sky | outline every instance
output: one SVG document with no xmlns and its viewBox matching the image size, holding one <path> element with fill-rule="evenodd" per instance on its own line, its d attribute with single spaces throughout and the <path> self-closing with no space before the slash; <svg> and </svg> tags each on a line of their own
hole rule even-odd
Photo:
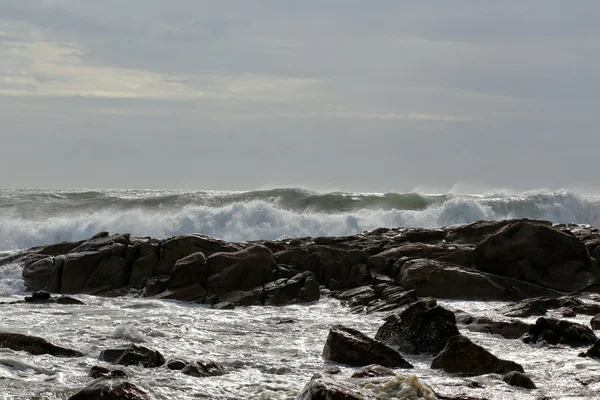
<svg viewBox="0 0 600 400">
<path fill-rule="evenodd" d="M 285 186 L 370 192 L 514 189 L 519 190 L 573 188 L 591 191 L 600 190 L 600 3 L 596 0 L 414 1 L 386 0 L 237 0 L 1 0 L 0 9 L 0 186 L 54 188 L 139 188 L 245 190 Z"/>
</svg>

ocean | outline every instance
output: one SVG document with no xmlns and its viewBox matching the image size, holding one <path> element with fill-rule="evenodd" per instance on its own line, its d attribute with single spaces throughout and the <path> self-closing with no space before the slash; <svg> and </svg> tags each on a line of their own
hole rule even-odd
<svg viewBox="0 0 600 400">
<path fill-rule="evenodd" d="M 214 378 L 195 378 L 165 369 L 125 368 L 132 381 L 148 390 L 155 399 L 224 399 L 293 400 L 312 375 L 330 366 L 320 357 L 328 330 L 334 324 L 345 324 L 372 336 L 383 322 L 378 315 L 354 314 L 324 292 L 321 301 L 315 304 L 280 307 L 250 307 L 231 310 L 214 310 L 202 305 L 128 297 L 108 298 L 79 295 L 85 306 L 36 305 L 28 304 L 0 305 L 0 330 L 42 336 L 60 344 L 83 351 L 87 355 L 79 359 L 64 359 L 47 356 L 35 356 L 0 348 L 0 399 L 65 399 L 90 382 L 88 372 L 92 366 L 99 365 L 98 356 L 101 349 L 131 343 L 140 343 L 160 350 L 167 358 L 212 359 L 224 365 L 229 374 Z M 232 241 L 242 241 L 291 237 L 348 235 L 381 227 L 436 227 L 467 223 L 482 219 L 537 218 L 559 223 L 573 222 L 600 226 L 600 199 L 568 191 L 540 191 L 515 194 L 492 193 L 482 194 L 322 193 L 301 189 L 286 189 L 243 192 L 137 190 L 72 190 L 6 189 L 0 191 L 0 252 L 7 254 L 36 245 L 86 239 L 100 231 L 164 238 L 187 233 L 200 233 Z M 464 331 L 465 335 L 500 357 L 521 363 L 540 389 L 532 391 L 512 388 L 493 375 L 465 379 L 429 369 L 433 356 L 405 356 L 416 368 L 410 371 L 442 394 L 502 399 L 533 400 L 547 396 L 554 399 L 588 399 L 596 397 L 600 385 L 592 379 L 600 374 L 600 362 L 575 356 L 581 350 L 557 346 L 543 349 L 493 335 Z M 25 293 L 20 264 L 0 265 L 0 301 L 21 299 Z M 444 306 L 498 319 L 497 309 L 507 304 L 502 302 L 462 302 L 439 299 Z M 568 320 L 588 324 L 590 317 L 579 316 Z M 341 366 L 343 376 L 349 376 L 355 368 Z M 293 320 L 288 324 L 278 324 L 282 320 Z"/>
</svg>

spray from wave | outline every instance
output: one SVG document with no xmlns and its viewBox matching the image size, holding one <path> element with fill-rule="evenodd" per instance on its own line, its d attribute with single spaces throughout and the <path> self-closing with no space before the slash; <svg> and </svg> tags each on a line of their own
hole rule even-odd
<svg viewBox="0 0 600 400">
<path fill-rule="evenodd" d="M 264 191 L 244 192 L 192 192 L 125 190 L 90 191 L 38 190 L 0 190 L 0 250 L 15 250 L 48 243 L 86 239 L 102 230 L 163 238 L 188 233 L 201 233 L 233 241 L 290 237 L 347 235 L 382 227 L 435 227 L 468 223 L 483 219 L 532 218 L 549 220 L 555 223 L 575 222 L 600 226 L 600 198 L 584 196 L 569 191 L 547 192 L 531 192 L 518 195 L 505 195 L 497 193 L 482 195 L 448 195 L 397 194 L 318 193 L 299 189 L 276 189 Z"/>
</svg>

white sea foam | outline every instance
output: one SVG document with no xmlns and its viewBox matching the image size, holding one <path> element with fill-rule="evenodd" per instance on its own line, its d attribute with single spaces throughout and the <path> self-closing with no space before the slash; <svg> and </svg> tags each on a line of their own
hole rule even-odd
<svg viewBox="0 0 600 400">
<path fill-rule="evenodd" d="M 4 265 L 0 265 L 0 297 L 8 297 L 19 294 L 24 292 L 25 290 L 24 282 L 22 276 L 22 269 L 21 265 L 14 263 Z"/>
</svg>

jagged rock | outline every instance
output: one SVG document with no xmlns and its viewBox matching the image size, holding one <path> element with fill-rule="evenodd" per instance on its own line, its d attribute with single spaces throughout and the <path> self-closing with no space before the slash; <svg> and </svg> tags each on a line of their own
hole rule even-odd
<svg viewBox="0 0 600 400">
<path fill-rule="evenodd" d="M 573 313 L 577 314 L 594 315 L 600 311 L 600 306 L 593 304 L 587 304 L 576 298 L 569 296 L 557 297 L 536 297 L 522 300 L 515 304 L 508 307 L 504 314 L 510 317 L 520 317 L 541 316 L 546 315 L 548 310 L 557 309 L 571 310 Z"/>
<path fill-rule="evenodd" d="M 378 330 L 375 338 L 390 346 L 398 347 L 402 351 L 411 354 L 427 353 L 436 354 L 442 350 L 450 338 L 459 334 L 454 313 L 440 306 L 429 308 L 423 302 L 417 301 L 411 305 L 399 315 L 391 315 Z"/>
<path fill-rule="evenodd" d="M 100 379 L 93 382 L 69 398 L 68 400 L 151 400 L 152 398 L 149 393 L 129 381 L 123 380 Z"/>
<path fill-rule="evenodd" d="M 127 347 L 115 349 L 108 349 L 104 350 L 100 353 L 99 360 L 126 366 L 133 365 L 139 365 L 148 368 L 152 368 L 161 366 L 166 363 L 164 358 L 160 352 L 140 345 L 133 344 Z"/>
<path fill-rule="evenodd" d="M 387 367 L 412 368 L 411 364 L 404 360 L 402 356 L 395 350 L 376 340 L 372 339 L 358 331 L 341 325 L 335 325 L 330 330 L 323 351 L 323 359 L 353 366 L 365 366 L 371 364 L 378 364 Z"/>
<path fill-rule="evenodd" d="M 25 296 L 24 301 L 28 303 L 43 304 L 53 304 L 53 303 L 65 305 L 84 305 L 85 303 L 79 300 L 69 296 L 51 297 L 50 293 L 41 291 L 35 292 L 30 296 Z"/>
<path fill-rule="evenodd" d="M 373 377 L 392 376 L 396 375 L 394 371 L 388 368 L 384 367 L 380 365 L 372 364 L 374 365 L 369 365 L 361 368 L 355 372 L 350 376 L 353 378 L 364 378 Z"/>
<path fill-rule="evenodd" d="M 42 258 L 36 257 L 27 257 L 24 262 L 23 271 L 24 284 L 28 290 L 41 290 L 56 293 L 60 291 L 62 271 L 62 265 L 65 257 L 58 257 L 46 256 Z"/>
<path fill-rule="evenodd" d="M 143 284 L 143 282 L 147 280 L 153 276 L 155 267 L 158 262 L 158 258 L 156 254 L 147 254 L 147 255 L 137 258 L 132 264 L 130 277 L 129 282 L 129 286 L 138 286 Z"/>
<path fill-rule="evenodd" d="M 448 228 L 445 240 L 448 242 L 468 244 L 476 244 L 485 236 L 496 232 L 508 225 L 520 221 L 520 220 L 513 219 L 511 220 L 489 221 L 478 221 L 468 224 Z M 553 224 L 548 221 L 533 221 L 533 222 L 549 226 Z"/>
<path fill-rule="evenodd" d="M 591 328 L 594 330 L 600 330 L 600 313 L 598 314 L 596 314 L 590 321 Z"/>
<path fill-rule="evenodd" d="M 348 382 L 337 381 L 319 374 L 315 374 L 303 389 L 295 400 L 375 400 L 379 399 L 373 392 L 362 388 L 359 385 Z"/>
<path fill-rule="evenodd" d="M 290 279 L 282 279 L 269 283 L 264 286 L 264 299 L 262 304 L 267 305 L 279 306 L 300 303 L 318 301 L 320 297 L 319 283 L 313 273 L 309 271 L 304 272 L 296 275 Z"/>
<path fill-rule="evenodd" d="M 529 331 L 529 324 L 526 323 L 519 320 L 501 321 L 494 321 L 487 317 L 475 317 L 463 312 L 455 313 L 458 324 L 463 324 L 468 331 L 479 332 L 499 335 L 507 339 L 519 339 Z"/>
<path fill-rule="evenodd" d="M 24 351 L 33 355 L 49 354 L 54 356 L 65 357 L 81 357 L 85 354 L 76 350 L 70 349 L 56 345 L 43 338 L 21 334 L 15 333 L 0 332 L 0 347 L 4 348 L 8 348 L 15 351 Z"/>
<path fill-rule="evenodd" d="M 416 259 L 405 262 L 396 277 L 396 283 L 407 289 L 414 289 L 419 297 L 428 296 L 440 298 L 489 301 L 498 300 L 517 300 L 534 296 L 559 296 L 560 293 L 546 288 L 517 280 L 485 273 L 476 270 L 464 268 L 457 265 L 426 259 Z"/>
<path fill-rule="evenodd" d="M 220 376 L 226 373 L 223 367 L 213 361 L 204 362 L 196 361 L 185 366 L 181 371 L 183 374 L 195 377 L 203 377 Z"/>
<path fill-rule="evenodd" d="M 196 283 L 201 283 L 206 282 L 207 276 L 207 263 L 205 255 L 200 252 L 196 252 L 177 261 L 174 266 L 168 284 L 169 287 L 175 287 L 188 285 Z"/>
<path fill-rule="evenodd" d="M 492 373 L 505 374 L 512 371 L 524 372 L 522 366 L 512 361 L 504 360 L 498 358 L 482 347 L 473 343 L 467 338 L 461 335 L 457 335 L 450 339 L 445 348 L 432 360 L 431 369 L 442 369 L 447 372 L 473 376 Z"/>
<path fill-rule="evenodd" d="M 523 373 L 516 371 L 511 371 L 503 377 L 503 381 L 512 386 L 519 387 L 527 389 L 537 389 L 537 388 L 533 381 L 528 376 Z"/>
<path fill-rule="evenodd" d="M 110 379 L 120 379 L 129 377 L 124 371 L 119 369 L 111 370 L 107 368 L 99 366 L 93 366 L 90 371 L 89 376 L 95 379 L 101 378 Z"/>
<path fill-rule="evenodd" d="M 359 250 L 349 250 L 339 262 L 330 263 L 323 268 L 323 273 L 321 283 L 330 287 L 331 287 L 330 283 L 334 281 L 338 283 L 342 288 L 349 288 L 358 286 L 370 280 L 370 274 L 367 265 L 367 261 L 369 256 L 366 252 Z"/>
<path fill-rule="evenodd" d="M 298 267 L 298 268 L 304 265 L 306 260 L 310 255 L 310 253 L 308 249 L 304 247 L 293 247 L 288 249 L 277 252 L 274 254 L 278 264 L 283 264 Z"/>
<path fill-rule="evenodd" d="M 208 286 L 209 290 L 219 295 L 221 295 L 238 290 L 249 290 L 258 286 L 266 284 L 274 272 L 276 268 L 275 258 L 273 254 L 267 247 L 260 245 L 254 245 L 238 252 L 228 253 L 215 253 L 207 258 L 208 270 Z"/>
<path fill-rule="evenodd" d="M 564 320 L 559 320 L 542 317 L 538 319 L 534 325 L 530 325 L 529 333 L 522 339 L 526 343 L 535 343 L 544 342 L 551 345 L 562 344 L 574 347 L 592 345 L 598 339 L 594 334 L 590 328 L 580 324 Z"/>
<path fill-rule="evenodd" d="M 596 341 L 592 346 L 592 347 L 585 352 L 584 353 L 580 353 L 579 356 L 583 357 L 600 358 L 600 340 L 596 340 Z"/>
<path fill-rule="evenodd" d="M 473 254 L 473 264 L 481 271 L 538 284 L 558 290 L 569 291 L 576 291 L 596 282 L 595 271 L 590 270 L 590 260 L 588 252 L 584 244 L 576 237 L 548 225 L 529 221 L 519 221 L 508 225 L 498 231 L 482 239 L 478 244 Z"/>
</svg>

